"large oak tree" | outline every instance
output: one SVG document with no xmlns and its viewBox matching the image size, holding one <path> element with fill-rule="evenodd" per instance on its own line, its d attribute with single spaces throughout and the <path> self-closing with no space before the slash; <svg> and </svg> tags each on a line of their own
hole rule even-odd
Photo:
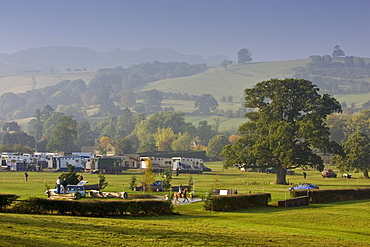
<svg viewBox="0 0 370 247">
<path fill-rule="evenodd" d="M 254 88 L 245 90 L 246 108 L 256 108 L 256 111 L 246 113 L 246 117 L 250 120 L 239 128 L 242 135 L 234 144 L 225 146 L 221 154 L 226 157 L 224 165 L 228 167 L 236 165 L 257 168 L 273 167 L 277 169 L 276 184 L 286 184 L 286 169 L 308 166 L 323 169 L 323 161 L 314 149 L 329 153 L 337 153 L 341 150 L 339 144 L 329 141 L 330 133 L 325 121 L 329 114 L 341 111 L 341 107 L 337 100 L 326 94 L 320 95 L 318 88 L 309 81 L 301 79 L 272 79 L 256 84 Z"/>
</svg>

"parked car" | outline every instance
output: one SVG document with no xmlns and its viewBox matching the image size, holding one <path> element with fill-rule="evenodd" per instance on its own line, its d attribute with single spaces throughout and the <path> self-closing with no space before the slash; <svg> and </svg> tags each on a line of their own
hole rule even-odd
<svg viewBox="0 0 370 247">
<path fill-rule="evenodd" d="M 319 189 L 319 187 L 309 183 L 302 183 L 297 185 L 293 187 L 291 187 L 290 186 L 289 191 L 296 190 L 304 190 L 315 189 Z"/>
<path fill-rule="evenodd" d="M 295 173 L 296 172 L 290 169 L 287 169 L 286 172 L 287 175 L 294 175 Z"/>
<path fill-rule="evenodd" d="M 337 175 L 333 170 L 329 169 L 324 169 L 322 172 L 322 177 L 325 178 L 332 178 L 330 177 L 336 178 L 337 176 Z"/>
<path fill-rule="evenodd" d="M 203 172 L 210 172 L 213 170 L 211 168 L 204 166 L 203 168 Z"/>
<path fill-rule="evenodd" d="M 86 197 L 86 192 L 84 188 L 84 186 L 80 185 L 67 185 L 67 190 L 65 194 L 78 193 L 80 194 L 80 196 L 76 196 L 77 198 L 80 197 Z M 59 194 L 57 192 L 57 188 L 53 189 L 50 189 L 45 191 L 45 194 L 49 197 L 51 193 Z M 63 186 L 61 186 L 59 195 L 60 194 L 64 194 Z"/>
</svg>

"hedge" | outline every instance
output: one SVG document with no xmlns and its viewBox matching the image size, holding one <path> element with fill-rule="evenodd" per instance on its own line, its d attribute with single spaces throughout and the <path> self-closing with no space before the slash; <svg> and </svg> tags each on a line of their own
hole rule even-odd
<svg viewBox="0 0 370 247">
<path fill-rule="evenodd" d="M 340 201 L 351 200 L 355 200 L 370 199 L 370 188 L 365 188 L 367 189 L 349 189 L 327 190 L 313 190 L 305 191 L 297 190 L 291 191 L 291 197 L 293 198 L 303 196 L 309 196 L 310 203 L 322 203 Z"/>
<path fill-rule="evenodd" d="M 19 196 L 12 194 L 0 194 L 0 212 L 4 212 L 7 208 L 9 206 L 18 198 L 19 198 Z"/>
<path fill-rule="evenodd" d="M 232 195 L 214 196 L 209 193 L 205 200 L 204 209 L 212 211 L 221 211 L 225 212 L 230 211 L 236 211 L 245 209 L 249 208 L 264 207 L 268 205 L 268 203 L 271 199 L 271 193 L 256 193 L 254 194 L 242 194 Z"/>
<path fill-rule="evenodd" d="M 130 201 L 124 200 L 92 200 L 80 201 L 58 200 L 51 200 L 40 198 L 29 198 L 28 200 L 20 201 L 12 207 L 12 212 L 17 213 L 46 214 L 56 214 L 54 213 L 87 216 L 121 216 L 125 215 L 138 216 L 161 215 L 172 214 L 173 210 L 173 206 L 170 201 L 152 200 L 134 200 Z"/>
</svg>

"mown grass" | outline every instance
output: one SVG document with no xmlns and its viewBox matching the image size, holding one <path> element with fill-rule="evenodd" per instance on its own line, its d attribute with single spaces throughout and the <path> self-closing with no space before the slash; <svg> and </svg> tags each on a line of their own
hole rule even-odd
<svg viewBox="0 0 370 247">
<path fill-rule="evenodd" d="M 223 170 L 221 162 L 207 162 L 206 166 L 213 168 L 212 172 L 192 176 L 195 182 L 195 196 L 202 196 L 212 188 L 227 189 L 237 189 L 240 193 L 267 192 L 272 194 L 271 207 L 224 213 L 204 211 L 202 202 L 185 205 L 175 205 L 175 214 L 161 217 L 127 217 L 119 218 L 83 217 L 51 215 L 0 214 L 0 246 L 149 246 L 329 246 L 370 246 L 370 228 L 368 224 L 370 217 L 370 200 L 351 201 L 323 204 L 313 204 L 304 207 L 290 208 L 279 208 L 272 206 L 279 200 L 289 197 L 288 186 L 274 184 L 276 174 L 268 174 L 252 172 L 242 172 L 236 169 Z M 53 185 L 59 173 L 43 172 L 30 172 L 29 181 L 25 182 L 22 172 L 0 172 L 0 187 L 2 193 L 14 193 L 20 195 L 22 200 L 30 196 L 44 197 L 45 184 Z M 370 181 L 361 178 L 361 174 L 353 174 L 354 179 L 330 178 L 323 179 L 318 171 L 307 171 L 307 180 L 303 180 L 302 171 L 297 170 L 296 175 L 288 176 L 289 183 L 311 182 L 323 189 L 370 187 Z M 105 191 L 129 191 L 129 196 L 135 193 L 127 190 L 132 174 L 140 180 L 142 175 L 135 170 L 129 170 L 120 175 L 106 175 L 109 184 Z M 174 177 L 172 185 L 187 184 L 190 174 L 182 174 Z M 97 183 L 97 174 L 83 174 L 88 183 Z"/>
</svg>

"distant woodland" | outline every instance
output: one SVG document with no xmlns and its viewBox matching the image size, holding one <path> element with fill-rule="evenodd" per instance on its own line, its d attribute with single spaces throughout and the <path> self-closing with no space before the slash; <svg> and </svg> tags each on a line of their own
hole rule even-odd
<svg viewBox="0 0 370 247">
<path fill-rule="evenodd" d="M 101 69 L 97 71 L 94 78 L 88 82 L 81 80 L 64 80 L 55 85 L 16 94 L 10 92 L 0 95 L 0 120 L 3 126 L 1 151 L 23 151 L 36 148 L 40 151 L 79 151 L 84 146 L 94 146 L 104 153 L 114 149 L 117 154 L 152 151 L 179 151 L 202 150 L 211 156 L 217 156 L 221 151 L 220 147 L 233 142 L 238 138 L 238 130 L 219 131 L 220 117 L 233 118 L 243 118 L 247 111 L 254 111 L 244 107 L 243 99 L 239 110 L 218 110 L 219 102 L 210 94 L 201 94 L 196 95 L 178 92 L 162 92 L 156 89 L 142 90 L 144 86 L 156 81 L 172 78 L 192 76 L 203 72 L 208 69 L 206 64 L 191 64 L 183 62 L 162 62 L 154 61 L 131 66 L 127 68 L 119 67 Z M 366 64 L 364 59 L 351 56 L 344 56 L 344 52 L 331 55 L 311 56 L 307 65 L 293 68 L 295 77 L 311 81 L 324 92 L 345 94 L 370 91 L 370 64 Z M 346 126 L 354 126 L 351 108 L 342 101 L 343 117 L 329 117 L 329 123 L 332 129 L 332 138 L 338 142 L 345 141 L 351 133 Z M 211 122 L 203 120 L 195 124 L 185 122 L 185 113 L 177 112 L 172 106 L 162 107 L 163 99 L 186 102 L 194 109 L 193 115 L 213 117 Z M 19 126 L 14 119 L 29 119 L 26 134 Z M 234 100 L 231 95 L 223 95 L 221 101 L 231 104 Z M 219 65 L 226 70 L 231 66 L 231 62 L 225 60 Z M 363 112 L 361 121 L 369 123 L 370 119 L 367 112 Z M 370 101 L 363 103 L 363 109 L 370 108 Z"/>
</svg>

